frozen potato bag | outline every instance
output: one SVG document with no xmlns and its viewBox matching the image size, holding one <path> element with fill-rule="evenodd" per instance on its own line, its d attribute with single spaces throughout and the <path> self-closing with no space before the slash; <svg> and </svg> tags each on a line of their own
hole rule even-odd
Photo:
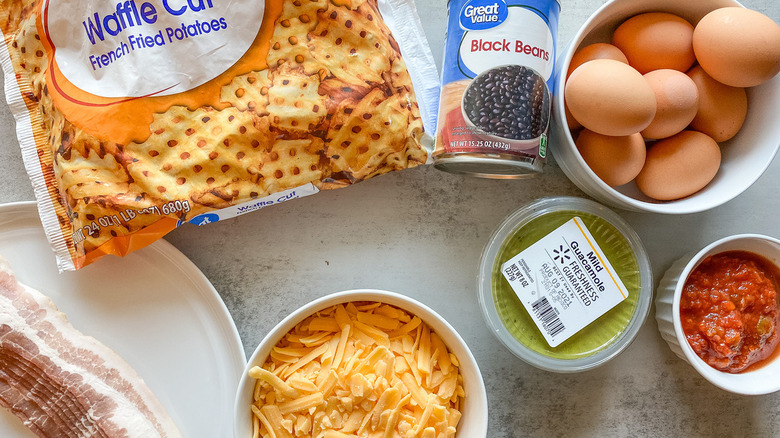
<svg viewBox="0 0 780 438">
<path fill-rule="evenodd" d="M 6 98 L 17 120 L 17 134 L 38 201 L 40 215 L 62 270 L 82 268 L 107 254 L 124 255 L 151 243 L 183 223 L 206 224 L 323 190 L 343 187 L 381 174 L 428 163 L 438 92 L 438 76 L 412 0 L 0 0 L 1 57 L 5 76 Z"/>
</svg>

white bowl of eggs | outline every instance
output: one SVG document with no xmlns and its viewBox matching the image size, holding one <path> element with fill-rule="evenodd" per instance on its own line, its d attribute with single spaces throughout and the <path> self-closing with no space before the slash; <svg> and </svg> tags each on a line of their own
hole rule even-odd
<svg viewBox="0 0 780 438">
<path fill-rule="evenodd" d="M 551 149 L 560 167 L 579 188 L 600 201 L 627 210 L 674 214 L 694 213 L 714 208 L 736 197 L 752 185 L 768 167 L 780 147 L 780 123 L 776 123 L 780 107 L 780 26 L 769 18 L 732 0 L 610 0 L 590 16 L 557 61 Z"/>
</svg>

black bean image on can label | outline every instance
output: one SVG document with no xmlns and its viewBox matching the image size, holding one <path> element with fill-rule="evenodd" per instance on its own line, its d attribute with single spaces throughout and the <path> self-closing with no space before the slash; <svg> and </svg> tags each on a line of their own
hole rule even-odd
<svg viewBox="0 0 780 438">
<path fill-rule="evenodd" d="M 493 68 L 477 76 L 465 91 L 463 98 L 463 113 L 472 124 L 486 133 L 509 139 L 520 140 L 530 140 L 538 137 L 546 131 L 550 114 L 550 94 L 544 79 L 533 70 L 521 65 L 507 65 Z"/>
</svg>

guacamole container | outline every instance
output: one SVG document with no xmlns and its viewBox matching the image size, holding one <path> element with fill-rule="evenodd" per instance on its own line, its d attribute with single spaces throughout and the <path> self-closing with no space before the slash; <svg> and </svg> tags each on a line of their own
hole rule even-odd
<svg viewBox="0 0 780 438">
<path fill-rule="evenodd" d="M 508 216 L 493 233 L 482 254 L 478 279 L 478 297 L 486 324 L 503 345 L 519 358 L 538 368 L 555 372 L 581 372 L 604 364 L 626 349 L 637 335 L 649 312 L 653 292 L 652 271 L 647 254 L 638 236 L 620 216 L 596 202 L 576 197 L 550 197 L 529 203 Z"/>
</svg>

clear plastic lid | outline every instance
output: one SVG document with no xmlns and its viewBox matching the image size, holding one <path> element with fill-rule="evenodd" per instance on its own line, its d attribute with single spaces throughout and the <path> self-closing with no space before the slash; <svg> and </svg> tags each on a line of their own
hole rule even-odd
<svg viewBox="0 0 780 438">
<path fill-rule="evenodd" d="M 508 216 L 492 235 L 482 255 L 478 280 L 479 301 L 488 327 L 507 348 L 519 358 L 541 369 L 559 372 L 577 372 L 587 370 L 603 364 L 624 350 L 634 339 L 649 313 L 653 290 L 652 270 L 645 250 L 638 236 L 620 216 L 596 202 L 576 197 L 549 197 L 528 204 Z M 501 273 L 502 264 L 574 217 L 581 218 L 629 291 L 629 297 L 557 347 L 550 347 Z"/>
</svg>

